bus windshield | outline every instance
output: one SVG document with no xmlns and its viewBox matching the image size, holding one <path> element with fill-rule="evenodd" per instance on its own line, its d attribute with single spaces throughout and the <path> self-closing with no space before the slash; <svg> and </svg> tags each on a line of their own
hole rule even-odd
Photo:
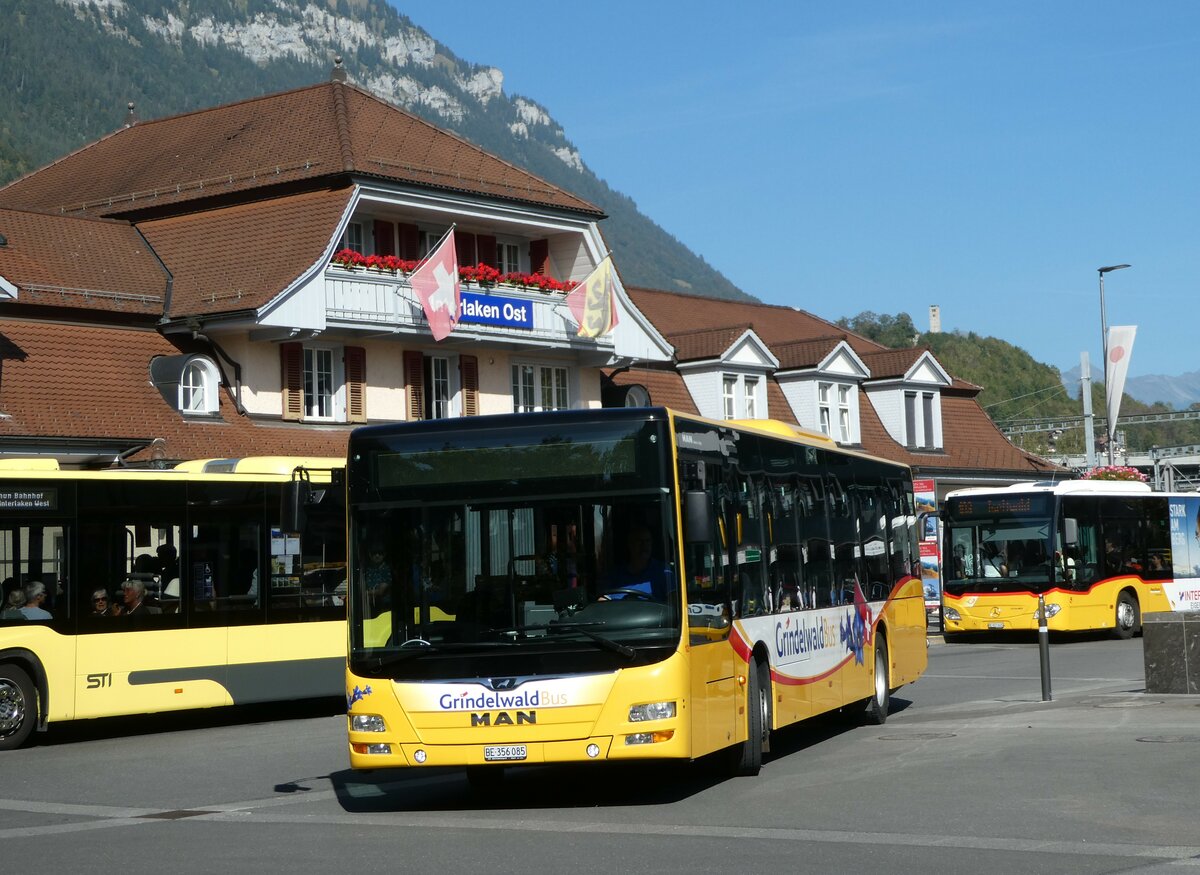
<svg viewBox="0 0 1200 875">
<path fill-rule="evenodd" d="M 473 676 L 480 670 L 511 676 L 604 670 L 661 659 L 674 650 L 681 633 L 675 516 L 665 480 L 663 424 L 643 421 L 589 424 L 548 435 L 516 427 L 459 432 L 451 438 L 432 423 L 392 432 L 373 443 L 368 428 L 352 450 L 352 527 L 351 660 L 354 672 L 366 676 L 421 679 Z"/>
<path fill-rule="evenodd" d="M 1054 585 L 1052 557 L 1054 553 L 1054 496 L 1033 494 L 1014 496 L 993 494 L 952 497 L 947 501 L 945 524 L 947 545 L 945 590 L 952 594 L 983 590 L 988 591 L 1044 592 Z"/>
</svg>

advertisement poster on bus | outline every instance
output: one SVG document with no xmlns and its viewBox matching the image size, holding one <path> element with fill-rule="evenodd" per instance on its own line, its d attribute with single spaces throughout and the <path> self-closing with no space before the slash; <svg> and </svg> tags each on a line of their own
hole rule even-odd
<svg viewBox="0 0 1200 875">
<path fill-rule="evenodd" d="M 1200 496 L 1171 497 L 1169 506 L 1171 546 L 1174 582 L 1166 586 L 1168 598 L 1172 610 L 1186 612 L 1200 612 Z"/>
</svg>

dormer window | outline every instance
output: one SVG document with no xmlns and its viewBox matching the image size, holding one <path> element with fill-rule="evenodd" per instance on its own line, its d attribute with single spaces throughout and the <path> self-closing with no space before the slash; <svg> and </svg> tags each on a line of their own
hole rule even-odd
<svg viewBox="0 0 1200 875">
<path fill-rule="evenodd" d="M 911 448 L 932 449 L 937 447 L 935 428 L 935 393 L 908 391 L 905 395 L 905 427 L 906 445 Z"/>
<path fill-rule="evenodd" d="M 818 415 L 820 431 L 833 438 L 840 443 L 847 444 L 854 442 L 854 433 L 852 411 L 852 386 L 848 384 L 820 382 L 818 386 Z"/>
<path fill-rule="evenodd" d="M 723 416 L 726 420 L 741 419 L 753 419 L 765 417 L 765 404 L 762 397 L 763 379 L 760 375 L 724 373 L 722 377 Z"/>
<path fill-rule="evenodd" d="M 218 395 L 219 375 L 213 361 L 203 357 L 195 357 L 188 361 L 180 376 L 178 409 L 185 414 L 212 414 L 217 412 L 219 403 Z"/>
</svg>

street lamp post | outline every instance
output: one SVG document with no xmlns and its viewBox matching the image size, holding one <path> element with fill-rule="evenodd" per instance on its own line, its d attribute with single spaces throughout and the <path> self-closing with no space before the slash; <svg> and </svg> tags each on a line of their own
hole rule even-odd
<svg viewBox="0 0 1200 875">
<path fill-rule="evenodd" d="M 1106 273 L 1131 267 L 1128 263 L 1098 268 L 1102 335 L 1103 374 L 1104 378 L 1106 418 L 1106 444 L 1108 463 L 1110 467 L 1114 465 L 1115 460 L 1113 442 L 1117 423 L 1109 420 L 1108 413 L 1111 409 L 1110 396 L 1110 390 L 1106 310 L 1104 286 L 1104 278 Z"/>
</svg>

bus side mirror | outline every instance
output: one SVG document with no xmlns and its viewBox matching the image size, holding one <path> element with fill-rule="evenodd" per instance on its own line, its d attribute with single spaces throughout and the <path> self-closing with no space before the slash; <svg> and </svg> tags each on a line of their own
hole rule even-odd
<svg viewBox="0 0 1200 875">
<path fill-rule="evenodd" d="M 710 540 L 712 527 L 712 512 L 710 499 L 707 493 L 703 491 L 689 491 L 684 493 L 684 520 L 685 538 L 688 543 L 705 543 Z"/>
<path fill-rule="evenodd" d="M 1078 521 L 1074 518 L 1064 518 L 1064 536 L 1066 547 L 1073 547 L 1077 546 L 1078 540 Z"/>
<path fill-rule="evenodd" d="M 304 479 L 293 479 L 283 485 L 281 496 L 280 525 L 282 531 L 289 533 L 298 533 L 304 531 L 306 519 L 306 509 L 310 502 L 311 487 L 308 481 Z"/>
</svg>

